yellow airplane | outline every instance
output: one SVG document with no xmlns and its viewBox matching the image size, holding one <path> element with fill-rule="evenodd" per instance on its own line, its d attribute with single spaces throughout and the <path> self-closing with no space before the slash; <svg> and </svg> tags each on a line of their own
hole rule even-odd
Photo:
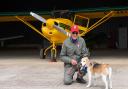
<svg viewBox="0 0 128 89">
<path fill-rule="evenodd" d="M 73 24 L 77 24 L 79 26 L 80 32 L 80 36 L 83 36 L 89 32 L 109 19 L 114 16 L 116 17 L 117 11 L 108 11 L 106 12 L 92 13 L 92 15 L 98 18 L 100 18 L 99 20 L 90 26 L 90 22 L 91 14 L 90 16 L 89 14 L 90 18 L 86 17 L 85 18 L 85 14 L 86 14 L 87 17 L 89 13 L 79 13 L 74 16 L 74 20 L 73 21 L 68 19 L 62 18 L 50 18 L 46 20 L 46 19 L 39 15 L 35 13 L 31 12 L 30 11 L 30 15 L 37 19 L 38 20 L 42 22 L 42 24 L 41 31 L 40 31 L 37 29 L 31 24 L 25 20 L 25 19 L 18 16 L 15 17 L 30 27 L 36 32 L 41 35 L 41 36 L 46 38 L 46 39 L 52 43 L 49 47 L 45 49 L 43 47 L 40 51 L 40 58 L 44 59 L 46 56 L 49 49 L 51 50 L 51 61 L 56 61 L 57 56 L 57 52 L 56 47 L 57 45 L 61 45 L 66 38 L 70 36 L 70 28 Z M 82 26 L 82 25 L 75 23 L 78 21 L 79 23 L 80 19 L 81 19 L 86 21 L 86 25 Z M 101 15 L 98 15 L 99 14 Z"/>
</svg>

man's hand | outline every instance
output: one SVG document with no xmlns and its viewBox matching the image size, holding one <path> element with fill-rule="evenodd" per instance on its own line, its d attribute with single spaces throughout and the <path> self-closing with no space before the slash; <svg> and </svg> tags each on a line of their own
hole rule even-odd
<svg viewBox="0 0 128 89">
<path fill-rule="evenodd" d="M 72 66 L 73 65 L 77 65 L 77 61 L 73 59 L 71 61 Z"/>
</svg>

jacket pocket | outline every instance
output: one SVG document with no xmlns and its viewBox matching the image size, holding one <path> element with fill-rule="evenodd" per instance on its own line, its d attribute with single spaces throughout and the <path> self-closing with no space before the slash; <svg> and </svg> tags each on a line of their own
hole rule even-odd
<svg viewBox="0 0 128 89">
<path fill-rule="evenodd" d="M 74 48 L 72 47 L 68 47 L 67 51 L 67 55 L 73 55 L 74 52 Z"/>
</svg>

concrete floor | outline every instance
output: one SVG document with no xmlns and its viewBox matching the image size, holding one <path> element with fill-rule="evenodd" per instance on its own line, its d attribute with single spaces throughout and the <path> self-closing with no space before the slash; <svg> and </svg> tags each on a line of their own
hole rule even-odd
<svg viewBox="0 0 128 89">
<path fill-rule="evenodd" d="M 80 84 L 75 82 L 76 74 L 74 77 L 74 82 L 73 84 L 68 86 L 64 85 L 63 84 L 63 62 L 61 62 L 58 58 L 58 62 L 49 62 L 50 59 L 40 59 L 39 56 L 39 51 L 36 49 L 23 49 L 19 50 L 0 50 L 0 89 L 88 89 L 84 86 L 86 86 L 86 84 Z M 127 85 L 128 78 L 127 73 L 128 75 L 128 54 L 127 56 L 128 51 L 126 50 L 101 50 L 95 51 L 94 49 L 91 54 L 91 60 L 96 61 L 102 63 L 108 63 L 112 66 L 113 70 L 113 74 L 112 78 L 113 84 L 113 89 L 128 89 L 128 83 Z M 100 78 L 98 79 L 96 83 L 98 85 L 88 88 L 89 89 L 104 89 L 104 85 Z M 87 75 L 83 78 L 87 79 Z"/>
</svg>

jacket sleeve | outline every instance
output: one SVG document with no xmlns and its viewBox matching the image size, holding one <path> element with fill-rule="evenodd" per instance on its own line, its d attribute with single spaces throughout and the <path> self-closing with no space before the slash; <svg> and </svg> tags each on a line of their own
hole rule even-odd
<svg viewBox="0 0 128 89">
<path fill-rule="evenodd" d="M 84 57 L 89 56 L 89 52 L 86 46 L 86 44 L 83 38 L 82 50 L 82 57 Z"/>
<path fill-rule="evenodd" d="M 63 44 L 62 47 L 60 55 L 60 59 L 65 63 L 71 63 L 71 59 L 68 55 L 67 57 L 67 50 L 66 52 L 67 48 L 65 44 Z"/>
</svg>

